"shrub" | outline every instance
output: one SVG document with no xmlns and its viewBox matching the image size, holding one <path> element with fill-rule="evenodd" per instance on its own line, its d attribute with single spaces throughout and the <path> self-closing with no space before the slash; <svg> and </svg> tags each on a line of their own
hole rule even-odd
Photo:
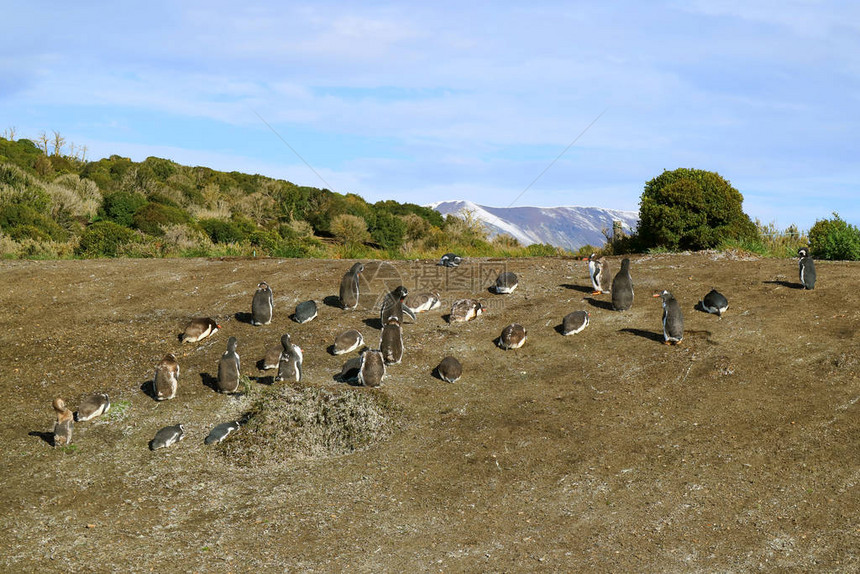
<svg viewBox="0 0 860 574">
<path fill-rule="evenodd" d="M 136 235 L 132 230 L 111 221 L 101 221 L 88 226 L 82 235 L 76 253 L 86 257 L 115 257 L 120 246 L 133 240 Z"/>
<path fill-rule="evenodd" d="M 146 204 L 147 200 L 142 194 L 120 191 L 105 196 L 102 208 L 106 217 L 118 224 L 128 227 L 133 226 L 133 219 L 135 212 Z"/>
<path fill-rule="evenodd" d="M 640 202 L 639 223 L 637 234 L 642 246 L 647 249 L 655 247 L 676 250 L 696 250 L 712 248 L 729 239 L 753 239 L 757 236 L 755 226 L 742 209 L 743 196 L 717 173 L 694 169 L 679 168 L 673 171 L 665 171 L 659 176 L 646 183 Z"/>
<path fill-rule="evenodd" d="M 231 222 L 224 221 L 216 219 L 201 219 L 199 224 L 213 242 L 222 244 L 242 242 L 245 238 L 245 235 L 240 228 Z"/>
<path fill-rule="evenodd" d="M 364 219 L 358 216 L 347 214 L 340 214 L 333 218 L 330 225 L 330 230 L 333 235 L 344 242 L 350 244 L 361 243 L 368 240 L 370 237 L 367 230 L 367 225 Z"/>
<path fill-rule="evenodd" d="M 0 206 L 0 228 L 8 231 L 14 228 L 22 226 L 32 226 L 38 229 L 45 234 L 52 240 L 57 241 L 66 241 L 69 234 L 48 216 L 35 210 L 27 205 L 13 203 Z"/>
<path fill-rule="evenodd" d="M 386 211 L 379 211 L 376 215 L 375 221 L 370 231 L 372 239 L 385 249 L 391 251 L 399 249 L 403 244 L 407 229 L 407 225 L 401 218 Z"/>
<path fill-rule="evenodd" d="M 832 219 L 817 220 L 808 233 L 810 249 L 814 257 L 829 260 L 860 260 L 860 229 L 844 221 L 834 211 Z"/>
<path fill-rule="evenodd" d="M 175 224 L 192 223 L 192 219 L 189 214 L 180 208 L 159 203 L 149 202 L 144 205 L 136 211 L 133 217 L 133 226 L 143 232 L 150 235 L 160 236 L 164 234 L 164 226 Z"/>
<path fill-rule="evenodd" d="M 32 239 L 38 241 L 51 241 L 51 236 L 41 229 L 33 225 L 19 225 L 9 229 L 8 234 L 12 239 L 19 242 L 23 239 Z"/>
</svg>

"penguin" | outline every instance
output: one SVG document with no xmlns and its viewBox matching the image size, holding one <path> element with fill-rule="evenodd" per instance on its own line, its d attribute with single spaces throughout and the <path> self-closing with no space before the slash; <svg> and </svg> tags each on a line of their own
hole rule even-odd
<svg viewBox="0 0 860 574">
<path fill-rule="evenodd" d="M 505 350 L 521 348 L 526 341 L 527 335 L 525 328 L 521 325 L 516 323 L 512 323 L 504 328 L 498 340 L 498 346 Z"/>
<path fill-rule="evenodd" d="M 278 368 L 281 353 L 283 349 L 281 344 L 267 346 L 265 355 L 263 359 L 262 370 L 269 370 Z"/>
<path fill-rule="evenodd" d="M 293 317 L 295 321 L 301 324 L 306 323 L 317 317 L 318 311 L 316 303 L 312 300 L 308 300 L 297 305 Z"/>
<path fill-rule="evenodd" d="M 661 298 L 663 307 L 662 318 L 664 338 L 664 343 L 667 345 L 671 344 L 676 345 L 683 339 L 683 317 L 680 305 L 673 295 L 668 290 L 663 290 L 662 292 L 653 294 L 655 298 Z"/>
<path fill-rule="evenodd" d="M 174 398 L 178 387 L 178 377 L 180 373 L 180 368 L 174 354 L 168 353 L 157 366 L 153 381 L 153 387 L 155 394 L 155 398 L 160 401 Z"/>
<path fill-rule="evenodd" d="M 198 342 L 214 334 L 220 329 L 220 325 L 213 319 L 209 318 L 193 318 L 185 328 L 182 339 L 183 343 L 191 343 Z"/>
<path fill-rule="evenodd" d="M 809 254 L 808 248 L 803 247 L 798 250 L 799 264 L 799 274 L 800 282 L 804 289 L 811 290 L 813 289 L 816 281 L 816 275 L 815 266 L 812 258 Z"/>
<path fill-rule="evenodd" d="M 586 326 L 588 326 L 590 316 L 588 312 L 583 310 L 578 310 L 568 314 L 563 318 L 562 329 L 562 334 L 566 336 L 576 334 L 584 330 Z"/>
<path fill-rule="evenodd" d="M 438 309 L 441 305 L 441 299 L 438 291 L 428 291 L 430 292 L 409 293 L 404 301 L 404 305 L 410 309 L 414 313 L 418 313 Z"/>
<path fill-rule="evenodd" d="M 204 440 L 205 445 L 216 444 L 222 442 L 229 435 L 240 428 L 240 421 L 232 421 L 230 422 L 222 423 L 215 426 Z"/>
<path fill-rule="evenodd" d="M 479 301 L 472 299 L 461 299 L 453 302 L 449 321 L 450 323 L 459 322 L 466 322 L 481 315 L 483 311 L 483 306 Z"/>
<path fill-rule="evenodd" d="M 611 268 L 609 261 L 604 257 L 600 257 L 595 261 L 596 283 L 597 283 L 596 290 L 598 292 L 592 292 L 593 295 L 610 293 L 612 281 Z"/>
<path fill-rule="evenodd" d="M 364 263 L 356 262 L 343 277 L 340 285 L 339 296 L 343 309 L 350 310 L 357 308 L 360 293 L 359 290 L 360 277 L 365 268 Z"/>
<path fill-rule="evenodd" d="M 503 272 L 498 275 L 494 287 L 494 292 L 497 294 L 510 294 L 518 287 L 518 278 L 516 274 L 512 272 Z"/>
<path fill-rule="evenodd" d="M 358 377 L 361 367 L 362 357 L 360 356 L 349 358 L 343 365 L 340 373 L 336 378 L 340 381 L 349 383 L 358 381 Z"/>
<path fill-rule="evenodd" d="M 462 365 L 457 359 L 451 356 L 445 356 L 436 368 L 436 371 L 439 377 L 443 380 L 450 383 L 456 383 L 460 378 L 462 374 Z"/>
<path fill-rule="evenodd" d="M 721 318 L 722 313 L 726 311 L 728 307 L 728 302 L 726 298 L 714 288 L 708 293 L 705 296 L 700 302 L 702 309 L 708 313 L 716 314 Z"/>
<path fill-rule="evenodd" d="M 237 339 L 231 336 L 228 340 L 225 353 L 221 356 L 218 367 L 217 390 L 222 393 L 233 393 L 237 391 L 240 383 L 240 358 L 236 351 L 237 345 Z"/>
<path fill-rule="evenodd" d="M 74 422 L 74 418 L 73 414 L 66 406 L 64 400 L 60 398 L 55 398 L 52 404 L 53 408 L 56 412 L 57 420 L 54 426 L 53 433 L 53 446 L 65 446 L 71 444 Z"/>
<path fill-rule="evenodd" d="M 278 369 L 278 373 L 274 380 L 277 382 L 287 380 L 301 382 L 302 372 L 303 352 L 299 346 L 291 343 L 290 336 L 286 334 L 281 337 L 282 350 L 279 361 Z"/>
<path fill-rule="evenodd" d="M 599 273 L 600 272 L 599 265 L 597 261 L 597 257 L 595 253 L 591 253 L 587 259 L 588 274 L 593 286 L 592 295 L 600 294 Z"/>
<path fill-rule="evenodd" d="M 380 339 L 380 350 L 386 365 L 397 364 L 402 360 L 403 352 L 402 330 L 399 322 L 396 317 L 390 317 L 387 323 L 383 327 Z"/>
<path fill-rule="evenodd" d="M 158 431 L 150 442 L 149 446 L 150 450 L 155 450 L 168 447 L 184 438 L 184 428 L 182 424 L 176 424 L 178 425 L 168 426 L 163 428 Z"/>
<path fill-rule="evenodd" d="M 454 267 L 458 267 L 462 261 L 461 257 L 453 253 L 447 253 L 442 256 L 436 266 Z"/>
<path fill-rule="evenodd" d="M 612 304 L 614 310 L 623 311 L 630 309 L 633 303 L 634 295 L 632 278 L 630 274 L 630 262 L 629 258 L 624 258 L 621 263 L 621 268 L 614 278 L 611 286 Z"/>
<path fill-rule="evenodd" d="M 254 295 L 252 300 L 251 323 L 256 326 L 270 324 L 273 316 L 273 293 L 267 282 L 260 282 Z"/>
<path fill-rule="evenodd" d="M 377 387 L 382 384 L 386 370 L 383 355 L 379 350 L 372 350 L 368 349 L 362 353 L 359 371 L 357 377 L 357 379 L 360 385 L 370 387 Z"/>
<path fill-rule="evenodd" d="M 75 420 L 78 422 L 88 421 L 108 412 L 110 408 L 110 402 L 108 394 L 104 393 L 95 393 L 83 397 L 79 404 L 77 412 L 75 412 Z"/>
<path fill-rule="evenodd" d="M 410 317 L 412 321 L 416 321 L 416 315 L 412 310 L 404 305 L 404 301 L 408 295 L 408 291 L 406 287 L 401 285 L 386 295 L 383 299 L 380 314 L 380 321 L 383 326 L 387 324 L 389 318 L 394 317 L 402 324 L 404 314 Z"/>
<path fill-rule="evenodd" d="M 345 354 L 357 349 L 365 343 L 362 335 L 357 329 L 350 329 L 336 336 L 332 349 L 332 354 L 337 355 Z"/>
</svg>

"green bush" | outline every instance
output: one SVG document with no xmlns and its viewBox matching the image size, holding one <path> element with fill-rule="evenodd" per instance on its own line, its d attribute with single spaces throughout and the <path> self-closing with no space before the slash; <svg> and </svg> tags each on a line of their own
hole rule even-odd
<svg viewBox="0 0 860 574">
<path fill-rule="evenodd" d="M 105 196 L 102 208 L 104 215 L 109 219 L 118 224 L 128 227 L 132 226 L 135 212 L 142 207 L 147 204 L 147 200 L 142 194 L 120 191 Z"/>
<path fill-rule="evenodd" d="M 21 241 L 23 239 L 32 239 L 38 241 L 50 241 L 51 239 L 50 235 L 41 229 L 33 225 L 18 225 L 8 230 L 8 236 L 17 241 Z"/>
<path fill-rule="evenodd" d="M 374 224 L 371 226 L 370 233 L 373 240 L 385 249 L 391 251 L 399 249 L 403 244 L 406 235 L 407 227 L 406 223 L 401 218 L 386 211 L 377 212 Z"/>
<path fill-rule="evenodd" d="M 149 202 L 144 205 L 135 212 L 132 219 L 134 227 L 149 235 L 159 236 L 164 235 L 164 226 L 176 224 L 186 224 L 194 222 L 189 214 L 180 208 L 159 203 Z"/>
<path fill-rule="evenodd" d="M 853 261 L 860 260 L 860 229 L 844 221 L 834 211 L 832 219 L 817 220 L 808 233 L 810 249 L 814 257 L 827 260 L 849 260 Z"/>
<path fill-rule="evenodd" d="M 727 240 L 755 239 L 757 235 L 755 226 L 742 209 L 743 196 L 717 173 L 694 169 L 679 168 L 673 171 L 665 171 L 659 176 L 646 183 L 640 202 L 639 223 L 637 233 L 639 242 L 644 249 L 663 248 L 673 250 L 697 250 L 713 248 Z"/>
<path fill-rule="evenodd" d="M 0 228 L 9 232 L 14 228 L 31 226 L 38 229 L 49 238 L 54 241 L 66 241 L 68 238 L 68 233 L 51 218 L 27 205 L 14 203 L 0 206 Z"/>
<path fill-rule="evenodd" d="M 132 230 L 111 221 L 101 221 L 88 226 L 81 237 L 76 253 L 86 257 L 115 257 L 120 246 L 133 240 L 136 234 Z"/>
<path fill-rule="evenodd" d="M 231 222 L 215 219 L 203 219 L 198 222 L 201 227 L 207 234 L 214 243 L 237 243 L 242 241 L 246 238 L 245 235 L 239 227 Z"/>
</svg>

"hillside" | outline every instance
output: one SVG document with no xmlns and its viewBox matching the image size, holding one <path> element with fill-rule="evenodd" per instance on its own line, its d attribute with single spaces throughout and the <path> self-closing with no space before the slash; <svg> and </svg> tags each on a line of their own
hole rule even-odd
<svg viewBox="0 0 860 574">
<path fill-rule="evenodd" d="M 585 245 L 600 247 L 606 242 L 606 233 L 611 233 L 614 221 L 620 221 L 625 232 L 629 234 L 636 228 L 638 221 L 638 212 L 592 207 L 566 206 L 558 207 L 490 207 L 479 205 L 469 201 L 440 201 L 429 206 L 443 215 L 458 215 L 465 211 L 484 225 L 489 230 L 490 235 L 507 234 L 514 237 L 524 246 L 538 243 L 552 245 L 575 252 Z"/>
<path fill-rule="evenodd" d="M 857 522 L 860 419 L 860 365 L 857 353 L 860 295 L 854 287 L 860 263 L 820 262 L 815 291 L 797 290 L 796 262 L 707 253 L 632 257 L 636 299 L 630 312 L 611 312 L 606 297 L 592 298 L 584 262 L 567 258 L 473 259 L 448 273 L 430 261 L 368 262 L 362 306 L 350 313 L 330 305 L 350 261 L 246 258 L 137 260 L 2 261 L 0 398 L 5 408 L 0 466 L 3 474 L 0 563 L 5 572 L 164 571 L 225 572 L 439 572 L 756 572 L 856 572 L 860 566 Z M 377 297 L 401 281 L 409 287 L 440 286 L 445 305 L 404 326 L 405 357 L 376 392 L 334 381 L 345 359 L 326 352 L 336 334 L 354 326 L 375 346 L 379 336 Z M 74 408 L 83 393 L 107 391 L 115 405 L 110 414 L 93 422 L 77 423 L 72 447 L 51 448 L 52 399 L 63 396 Z M 254 365 L 285 331 L 305 350 L 305 385 L 291 389 Z M 210 383 L 229 336 L 236 336 L 250 395 L 230 397 L 213 392 Z M 665 287 L 676 293 L 686 318 L 686 337 L 678 348 L 661 345 L 660 304 L 649 294 Z M 175 352 L 182 368 L 177 399 L 159 403 L 146 394 L 155 364 L 168 352 Z M 275 291 L 275 321 L 257 328 L 246 322 L 254 287 L 264 278 Z M 199 344 L 180 344 L 177 338 L 189 317 L 210 315 L 221 321 L 222 331 Z M 453 299 L 465 296 L 482 298 L 488 311 L 474 322 L 451 325 L 444 320 Z M 211 427 L 254 409 L 258 416 L 219 447 L 202 443 Z M 727 295 L 731 307 L 722 319 L 694 310 L 695 303 L 714 285 Z M 528 328 L 528 341 L 519 351 L 502 351 L 492 342 L 512 320 Z M 158 428 L 184 422 L 186 440 L 154 453 L 146 447 Z M 430 373 L 445 353 L 457 355 L 465 367 L 460 383 L 443 383 Z M 579 335 L 564 338 L 556 330 L 566 312 L 589 310 L 592 323 Z M 495 296 L 486 289 L 501 267 L 518 273 L 522 285 L 510 296 Z M 301 326 L 288 319 L 297 302 L 311 298 L 320 304 L 319 318 Z M 343 455 L 331 444 L 354 429 L 359 450 Z M 361 417 L 385 430 L 374 436 L 348 422 Z M 361 407 L 344 416 L 330 416 L 343 401 Z"/>
</svg>

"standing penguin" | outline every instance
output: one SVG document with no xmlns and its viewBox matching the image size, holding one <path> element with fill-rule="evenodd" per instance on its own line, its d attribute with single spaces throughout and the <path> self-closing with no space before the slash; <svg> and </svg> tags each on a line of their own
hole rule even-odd
<svg viewBox="0 0 860 574">
<path fill-rule="evenodd" d="M 799 274 L 800 282 L 804 289 L 813 290 L 816 280 L 816 275 L 815 266 L 812 258 L 809 254 L 808 248 L 803 247 L 798 250 L 799 264 Z"/>
<path fill-rule="evenodd" d="M 63 446 L 71 444 L 72 435 L 74 423 L 73 421 L 74 417 L 72 412 L 66 406 L 62 398 L 56 398 L 52 404 L 53 408 L 56 412 L 57 420 L 54 426 L 53 441 L 53 446 Z"/>
<path fill-rule="evenodd" d="M 728 307 L 728 302 L 726 298 L 714 288 L 708 293 L 705 296 L 700 303 L 703 310 L 707 312 L 707 313 L 716 314 L 721 318 L 722 313 L 726 311 Z"/>
<path fill-rule="evenodd" d="M 339 296 L 342 307 L 346 310 L 351 310 L 356 308 L 359 301 L 359 291 L 360 277 L 365 268 L 364 263 L 356 262 L 343 277 L 340 285 Z"/>
<path fill-rule="evenodd" d="M 611 286 L 612 304 L 614 310 L 623 311 L 630 309 L 633 303 L 634 296 L 633 285 L 633 281 L 630 272 L 630 263 L 629 258 L 624 258 L 621 263 L 621 268 L 614 278 Z"/>
<path fill-rule="evenodd" d="M 599 279 L 598 275 L 600 271 L 598 262 L 597 261 L 597 257 L 595 253 L 591 253 L 587 260 L 588 273 L 593 287 L 592 295 L 600 294 L 601 290 L 600 291 Z"/>
<path fill-rule="evenodd" d="M 271 289 L 266 282 L 260 282 L 254 295 L 252 301 L 252 324 L 257 326 L 270 324 L 273 316 L 273 294 Z"/>
<path fill-rule="evenodd" d="M 521 325 L 516 323 L 512 323 L 504 328 L 498 340 L 498 346 L 505 350 L 521 348 L 526 341 L 527 335 L 525 328 Z"/>
<path fill-rule="evenodd" d="M 664 344 L 668 345 L 671 344 L 677 345 L 683 338 L 683 317 L 680 305 L 673 295 L 667 290 L 663 290 L 662 292 L 653 294 L 655 298 L 661 298 L 663 310 L 662 315 L 662 319 L 664 338 Z"/>
<path fill-rule="evenodd" d="M 381 385 L 385 375 L 385 362 L 382 353 L 378 350 L 372 350 L 368 349 L 362 353 L 360 367 L 358 373 L 357 379 L 360 385 L 370 387 L 377 387 Z"/>
<path fill-rule="evenodd" d="M 153 381 L 153 387 L 156 400 L 165 400 L 174 398 L 178 387 L 178 377 L 180 373 L 180 368 L 174 354 L 168 353 L 157 366 Z"/>
<path fill-rule="evenodd" d="M 217 390 L 222 393 L 233 393 L 237 391 L 240 381 L 240 358 L 236 351 L 237 345 L 237 339 L 234 337 L 229 337 L 225 353 L 221 356 L 218 367 Z"/>
<path fill-rule="evenodd" d="M 302 372 L 303 352 L 299 346 L 291 343 L 289 334 L 284 334 L 281 339 L 282 348 L 278 368 L 278 373 L 274 380 L 277 382 L 287 380 L 301 382 Z"/>
<path fill-rule="evenodd" d="M 611 272 L 611 267 L 609 261 L 604 257 L 599 257 L 595 263 L 596 267 L 596 281 L 597 285 L 595 294 L 606 294 L 611 292 L 612 277 Z"/>
<path fill-rule="evenodd" d="M 88 421 L 108 412 L 110 408 L 110 401 L 107 393 L 95 393 L 86 396 L 80 401 L 78 409 L 75 413 L 75 420 L 78 422 Z"/>
<path fill-rule="evenodd" d="M 401 285 L 386 295 L 383 300 L 380 315 L 380 321 L 383 326 L 387 324 L 389 318 L 395 317 L 402 325 L 404 313 L 414 321 L 416 320 L 416 315 L 411 309 L 404 305 L 404 301 L 408 295 L 408 291 L 406 287 Z"/>
<path fill-rule="evenodd" d="M 385 364 L 388 365 L 400 363 L 403 355 L 403 349 L 402 330 L 399 322 L 396 317 L 390 317 L 382 330 L 380 341 L 380 348 Z"/>
</svg>

